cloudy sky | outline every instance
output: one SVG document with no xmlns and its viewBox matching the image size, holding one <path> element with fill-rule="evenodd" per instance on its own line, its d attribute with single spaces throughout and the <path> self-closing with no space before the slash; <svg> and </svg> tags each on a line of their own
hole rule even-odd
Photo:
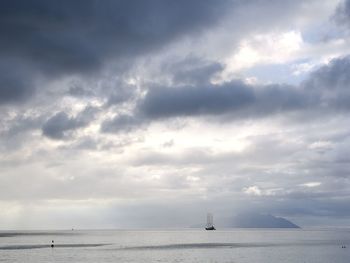
<svg viewBox="0 0 350 263">
<path fill-rule="evenodd" d="M 207 211 L 212 211 L 218 221 L 227 220 L 239 212 L 254 211 L 285 217 L 302 226 L 349 226 L 350 209 L 350 1 L 338 0 L 204 0 L 151 0 L 59 1 L 33 0 L 23 1 L 9 0 L 0 2 L 0 229 L 72 228 L 184 227 L 204 223 Z"/>
</svg>

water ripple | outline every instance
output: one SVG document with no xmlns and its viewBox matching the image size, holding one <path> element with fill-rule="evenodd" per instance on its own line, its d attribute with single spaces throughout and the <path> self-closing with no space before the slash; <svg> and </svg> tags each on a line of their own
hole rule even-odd
<svg viewBox="0 0 350 263">
<path fill-rule="evenodd" d="M 51 248 L 51 245 L 33 244 L 29 244 L 31 245 L 14 245 L 0 246 L 0 250 L 17 250 L 32 249 Z M 56 244 L 55 243 L 54 248 L 77 248 L 96 247 L 105 246 L 111 244 L 101 243 L 99 244 Z"/>
</svg>

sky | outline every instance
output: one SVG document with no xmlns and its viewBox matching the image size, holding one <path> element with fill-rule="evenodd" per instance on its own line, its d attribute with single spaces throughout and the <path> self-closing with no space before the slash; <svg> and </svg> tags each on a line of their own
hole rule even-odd
<svg viewBox="0 0 350 263">
<path fill-rule="evenodd" d="M 209 210 L 218 222 L 228 221 L 238 213 L 254 212 L 284 217 L 303 227 L 322 226 L 350 226 L 350 0 L 178 0 L 104 0 L 51 1 L 43 0 L 4 0 L 0 4 L 0 229 L 129 228 L 156 227 L 183 227 L 204 224 Z"/>
</svg>

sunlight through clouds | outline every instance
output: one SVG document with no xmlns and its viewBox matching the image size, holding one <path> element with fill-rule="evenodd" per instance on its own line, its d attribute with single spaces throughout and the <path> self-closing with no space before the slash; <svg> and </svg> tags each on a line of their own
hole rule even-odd
<svg viewBox="0 0 350 263">
<path fill-rule="evenodd" d="M 198 0 L 178 1 L 104 1 L 52 2 L 41 0 L 29 0 L 24 4 L 14 0 L 0 3 L 2 41 L 0 51 L 0 196 L 1 224 L 4 228 L 67 227 L 70 222 L 81 222 L 81 226 L 102 228 L 107 227 L 143 227 L 141 218 L 149 216 L 150 210 L 161 226 L 190 226 L 208 210 L 215 210 L 216 217 L 229 219 L 241 211 L 255 211 L 296 218 L 301 224 L 309 225 L 315 217 L 319 225 L 342 224 L 350 215 L 350 211 L 344 204 L 350 201 L 349 161 L 350 150 L 350 91 L 350 0 L 298 1 L 289 0 L 213 1 Z M 63 223 L 51 219 L 64 218 Z M 121 217 L 126 224 L 118 224 Z"/>
</svg>

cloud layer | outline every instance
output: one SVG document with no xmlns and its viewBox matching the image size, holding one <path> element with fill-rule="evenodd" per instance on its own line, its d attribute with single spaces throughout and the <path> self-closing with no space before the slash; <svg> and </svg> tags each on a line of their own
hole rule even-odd
<svg viewBox="0 0 350 263">
<path fill-rule="evenodd" d="M 138 56 L 163 47 L 163 45 L 177 38 L 190 34 L 195 34 L 215 22 L 223 15 L 228 4 L 226 0 L 222 0 L 214 3 L 193 0 L 184 2 L 163 1 L 153 0 L 145 2 L 125 1 L 106 1 L 99 3 L 93 0 L 72 2 L 68 1 L 62 1 L 55 3 L 39 0 L 32 0 L 25 3 L 18 1 L 6 1 L 1 4 L 1 25 L 0 34 L 5 36 L 0 46 L 0 67 L 6 67 L 10 75 L 1 70 L 1 102 L 20 99 L 28 96 L 33 89 L 32 74 L 44 75 L 45 78 L 56 78 L 63 75 L 80 74 L 90 74 L 100 69 L 109 62 L 117 60 L 127 62 Z M 24 73 L 20 70 L 24 66 Z"/>
<path fill-rule="evenodd" d="M 350 144 L 349 116 L 350 94 L 349 19 L 350 1 L 265 1 L 204 1 L 200 0 L 180 1 L 62 1 L 54 3 L 40 0 L 4 1 L 0 4 L 0 33 L 4 37 L 0 44 L 0 183 L 0 224 L 7 228 L 59 228 L 68 226 L 52 219 L 60 217 L 81 227 L 162 227 L 199 225 L 208 210 L 214 212 L 219 224 L 235 216 L 235 211 L 265 213 L 289 218 L 299 225 L 345 225 L 350 216 L 349 148 Z"/>
</svg>

